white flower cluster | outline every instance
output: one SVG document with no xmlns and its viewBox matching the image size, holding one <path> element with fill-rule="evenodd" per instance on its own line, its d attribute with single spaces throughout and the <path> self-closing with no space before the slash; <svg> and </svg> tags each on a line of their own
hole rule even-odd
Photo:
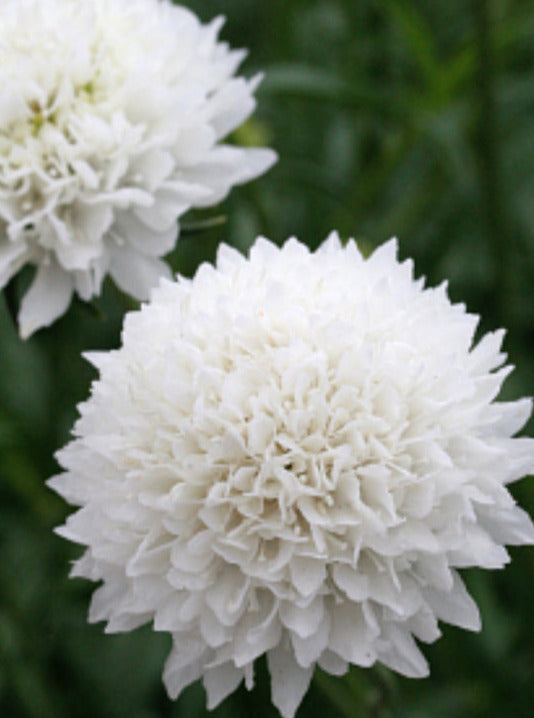
<svg viewBox="0 0 534 718">
<path fill-rule="evenodd" d="M 204 27 L 190 11 L 162 0 L 3 0 L 1 10 L 0 39 L 0 289 L 24 264 L 38 265 L 35 281 L 23 299 L 19 320 L 22 337 L 51 322 L 66 310 L 74 291 L 85 301 L 99 293 L 103 278 L 108 272 L 121 289 L 143 300 L 167 268 L 159 258 L 174 246 L 178 233 L 177 218 L 190 208 L 217 204 L 235 184 L 245 182 L 265 171 L 275 161 L 275 153 L 266 149 L 246 149 L 220 144 L 220 140 L 244 121 L 255 108 L 253 93 L 259 80 L 233 77 L 245 54 L 217 41 L 221 18 Z"/>
<path fill-rule="evenodd" d="M 193 280 L 162 281 L 148 305 L 126 317 L 121 350 L 89 356 L 101 373 L 75 427 L 75 439 L 57 454 L 65 472 L 51 480 L 51 486 L 79 509 L 57 532 L 88 547 L 72 574 L 103 582 L 92 598 L 90 621 L 107 620 L 107 631 L 126 631 L 151 620 L 156 630 L 172 632 L 174 644 L 163 675 L 169 694 L 175 698 L 186 685 L 202 676 L 211 709 L 243 680 L 252 687 L 254 659 L 267 653 L 274 702 L 284 717 L 293 716 L 308 686 L 316 664 L 336 675 L 346 671 L 349 663 L 370 667 L 376 660 L 407 676 L 425 676 L 429 668 L 413 637 L 428 643 L 439 637 L 438 619 L 478 631 L 480 616 L 456 569 L 468 566 L 500 569 L 510 558 L 502 544 L 534 543 L 534 527 L 505 487 L 534 468 L 534 439 L 512 437 L 523 425 L 531 412 L 531 401 L 494 402 L 510 367 L 503 367 L 502 332 L 489 334 L 473 346 L 477 318 L 448 300 L 444 286 L 429 290 L 412 277 L 412 262 L 397 262 L 395 240 L 385 244 L 365 260 L 352 240 L 344 248 L 335 234 L 313 254 L 293 238 L 280 249 L 260 237 L 247 258 L 223 245 L 215 266 L 201 265 Z"/>
</svg>

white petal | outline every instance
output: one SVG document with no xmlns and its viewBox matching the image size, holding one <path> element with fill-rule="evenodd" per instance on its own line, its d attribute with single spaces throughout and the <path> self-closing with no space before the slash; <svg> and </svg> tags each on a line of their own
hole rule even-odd
<svg viewBox="0 0 534 718">
<path fill-rule="evenodd" d="M 217 203 L 226 197 L 232 185 L 245 183 L 267 171 L 278 159 L 277 154 L 269 149 L 258 149 L 254 148 L 246 149 L 225 146 L 217 148 L 217 154 L 213 151 L 209 161 L 198 165 L 186 174 L 192 180 L 210 188 L 212 193 L 206 198 L 200 198 L 194 203 L 194 207 L 202 207 Z"/>
<path fill-rule="evenodd" d="M 473 368 L 479 373 L 490 371 L 500 366 L 506 359 L 506 355 L 499 352 L 505 335 L 505 331 L 501 329 L 486 334 L 470 352 L 470 360 L 473 364 Z"/>
<path fill-rule="evenodd" d="M 338 231 L 332 231 L 328 236 L 326 240 L 321 244 L 317 251 L 318 254 L 326 253 L 325 254 L 331 253 L 335 254 L 337 252 L 342 249 L 342 243 Z"/>
<path fill-rule="evenodd" d="M 236 184 L 241 184 L 246 182 L 263 174 L 277 162 L 278 156 L 276 152 L 270 149 L 264 148 L 248 148 L 242 151 L 244 154 L 239 178 Z"/>
<path fill-rule="evenodd" d="M 333 578 L 336 583 L 347 595 L 352 601 L 362 601 L 368 598 L 369 592 L 369 579 L 364 573 L 347 565 L 339 564 L 334 566 L 332 573 Z"/>
<path fill-rule="evenodd" d="M 465 526 L 464 535 L 464 539 L 461 547 L 448 553 L 449 560 L 452 566 L 459 567 L 479 566 L 490 569 L 501 568 L 510 560 L 509 554 L 503 546 L 495 543 L 484 529 L 478 525 L 474 524 Z"/>
<path fill-rule="evenodd" d="M 231 661 L 224 664 L 206 669 L 203 676 L 203 682 L 207 695 L 207 709 L 212 710 L 237 688 L 244 676 L 243 669 L 238 669 Z"/>
<path fill-rule="evenodd" d="M 11 242 L 0 239 L 0 289 L 4 286 L 17 271 L 25 264 L 29 257 L 29 252 L 25 244 L 21 242 Z"/>
<path fill-rule="evenodd" d="M 73 290 L 72 276 L 63 271 L 56 263 L 52 262 L 39 265 L 36 275 L 31 286 L 22 299 L 18 319 L 21 337 L 25 339 L 38 329 L 51 323 L 65 312 L 70 302 Z"/>
<path fill-rule="evenodd" d="M 440 591 L 430 588 L 425 589 L 423 593 L 425 599 L 430 607 L 439 619 L 451 624 L 459 626 L 468 630 L 479 631 L 481 627 L 480 615 L 477 606 L 467 591 L 461 579 L 457 573 L 453 571 L 453 587 L 450 592 Z"/>
<path fill-rule="evenodd" d="M 326 570 L 324 561 L 300 556 L 295 556 L 290 563 L 290 569 L 292 581 L 298 591 L 304 596 L 309 596 L 314 594 L 319 588 L 323 582 L 326 576 Z"/>
<path fill-rule="evenodd" d="M 107 619 L 112 615 L 115 608 L 123 597 L 127 594 L 127 589 L 125 583 L 107 583 L 98 588 L 92 595 L 88 620 L 91 624 Z"/>
<path fill-rule="evenodd" d="M 373 664 L 376 658 L 373 643 L 374 633 L 367 623 L 360 606 L 347 601 L 333 608 L 331 612 L 332 623 L 330 633 L 328 646 L 330 650 L 345 660 L 356 665 L 369 666 Z"/>
<path fill-rule="evenodd" d="M 215 130 L 217 139 L 222 138 L 242 123 L 253 111 L 256 103 L 250 93 L 248 82 L 241 78 L 236 78 L 222 87 L 209 101 L 208 110 L 212 118 L 212 125 Z"/>
<path fill-rule="evenodd" d="M 378 655 L 379 660 L 389 667 L 405 676 L 413 678 L 421 678 L 427 676 L 429 672 L 428 664 L 416 644 L 408 630 L 400 625 L 391 624 L 387 624 L 383 632 Z"/>
<path fill-rule="evenodd" d="M 187 599 L 187 594 L 184 592 L 173 591 L 164 601 L 159 600 L 159 605 L 154 614 L 154 630 L 159 631 L 179 632 L 187 625 L 187 621 L 182 620 L 182 610 Z"/>
<path fill-rule="evenodd" d="M 104 365 L 109 362 L 110 356 L 108 352 L 102 351 L 89 351 L 82 354 L 83 358 L 99 371 L 101 371 Z"/>
<path fill-rule="evenodd" d="M 271 676 L 271 692 L 273 704 L 277 707 L 283 718 L 293 718 L 309 686 L 313 673 L 313 667 L 303 668 L 299 666 L 290 652 L 280 646 L 268 652 L 267 657 L 268 666 Z"/>
<path fill-rule="evenodd" d="M 329 650 L 325 650 L 318 661 L 318 664 L 322 670 L 332 675 L 341 676 L 345 674 L 348 670 L 349 665 L 348 662 L 342 659 L 336 654 Z"/>
<path fill-rule="evenodd" d="M 479 519 L 482 525 L 494 541 L 505 544 L 514 545 L 534 544 L 534 525 L 529 515 L 519 507 L 514 507 L 508 510 L 504 509 L 497 511 L 479 509 Z"/>
<path fill-rule="evenodd" d="M 253 453 L 260 454 L 264 453 L 267 447 L 272 440 L 276 428 L 275 423 L 272 418 L 267 415 L 262 413 L 251 420 L 248 425 L 248 448 Z M 218 255 L 218 265 L 221 266 L 221 262 L 220 255 Z"/>
<path fill-rule="evenodd" d="M 291 639 L 297 662 L 303 667 L 308 667 L 316 662 L 324 652 L 328 645 L 331 621 L 329 613 L 325 612 L 321 623 L 313 634 L 305 638 L 301 638 L 295 633 L 291 634 Z"/>
<path fill-rule="evenodd" d="M 243 575 L 237 567 L 228 567 L 213 587 L 206 592 L 206 601 L 220 622 L 224 625 L 234 625 L 244 610 L 246 597 L 250 583 L 246 576 Z"/>
<path fill-rule="evenodd" d="M 275 618 L 260 631 L 255 631 L 254 628 L 250 629 L 245 619 L 244 625 L 239 625 L 234 640 L 234 661 L 237 666 L 242 667 L 252 662 L 257 658 L 279 644 L 282 634 L 282 628 L 279 620 Z"/>
<path fill-rule="evenodd" d="M 153 192 L 160 186 L 162 182 L 170 176 L 175 165 L 175 162 L 170 152 L 157 149 L 155 149 L 142 156 L 136 161 L 131 164 L 129 171 L 131 176 L 137 180 L 137 175 L 139 175 L 139 180 L 146 189 Z"/>
<path fill-rule="evenodd" d="M 109 228 L 113 220 L 113 209 L 108 205 L 104 205 L 96 207 L 84 205 L 83 202 L 76 202 L 71 209 L 71 222 L 80 234 L 82 239 L 90 243 L 98 243 Z"/>
<path fill-rule="evenodd" d="M 192 127 L 186 127 L 182 129 L 174 144 L 173 149 L 181 167 L 187 167 L 192 166 L 205 159 L 209 151 L 216 142 L 216 134 L 212 127 L 202 124 Z"/>
<path fill-rule="evenodd" d="M 270 261 L 275 260 L 280 254 L 280 249 L 275 243 L 263 236 L 256 237 L 256 239 L 249 252 L 250 260 L 251 264 L 259 267 L 268 266 Z"/>
<path fill-rule="evenodd" d="M 487 407 L 485 417 L 489 419 L 492 434 L 498 434 L 502 433 L 506 436 L 512 436 L 522 429 L 528 420 L 532 412 L 532 400 L 528 398 L 524 398 L 511 402 L 498 402 Z"/>
<path fill-rule="evenodd" d="M 394 237 L 389 240 L 374 250 L 374 251 L 367 261 L 367 266 L 374 269 L 375 267 L 384 268 L 385 272 L 387 272 L 391 266 L 397 264 L 398 245 L 398 241 L 396 237 Z"/>
<path fill-rule="evenodd" d="M 200 630 L 203 638 L 210 647 L 217 648 L 227 643 L 232 638 L 231 629 L 220 622 L 215 615 L 209 608 L 205 607 L 201 614 L 200 621 Z"/>
<path fill-rule="evenodd" d="M 444 591 L 450 591 L 453 586 L 453 575 L 446 555 L 429 555 L 421 554 L 414 565 L 414 572 L 420 581 L 424 582 L 424 585 L 429 585 L 436 589 Z"/>
<path fill-rule="evenodd" d="M 183 689 L 188 685 L 200 678 L 202 674 L 207 652 L 204 646 L 201 642 L 190 639 L 185 639 L 178 636 L 175 639 L 175 643 L 166 661 L 163 676 L 163 681 L 169 695 L 172 699 L 176 699 Z"/>
<path fill-rule="evenodd" d="M 120 633 L 132 631 L 148 622 L 152 619 L 152 613 L 150 612 L 142 614 L 129 614 L 125 612 L 111 616 L 105 628 L 105 633 L 109 634 L 116 633 Z"/>
<path fill-rule="evenodd" d="M 170 251 L 176 243 L 179 231 L 177 223 L 173 222 L 168 229 L 161 231 L 154 230 L 134 217 L 133 212 L 118 212 L 113 227 L 113 232 L 126 242 L 132 244 L 134 249 L 144 254 L 158 257 L 163 255 Z"/>
<path fill-rule="evenodd" d="M 301 638 L 307 638 L 316 632 L 322 620 L 324 614 L 323 597 L 317 597 L 306 607 L 300 607 L 289 601 L 282 602 L 280 606 L 280 617 L 285 626 Z"/>
<path fill-rule="evenodd" d="M 89 270 L 87 271 L 74 271 L 72 275 L 74 290 L 82 300 L 89 301 L 93 295 L 98 294 L 100 290 L 100 287 L 95 280 L 94 274 Z"/>
<path fill-rule="evenodd" d="M 418 613 L 411 617 L 407 622 L 406 627 L 418 639 L 425 642 L 430 643 L 436 640 L 441 636 L 441 632 L 438 627 L 437 620 L 433 612 L 427 608 L 426 610 L 422 608 Z"/>
<path fill-rule="evenodd" d="M 179 198 L 173 198 L 172 201 L 163 201 L 155 203 L 152 207 L 141 208 L 135 209 L 135 216 L 140 220 L 154 232 L 161 233 L 165 233 L 176 226 L 178 218 L 191 207 L 190 203 L 186 202 Z"/>
<path fill-rule="evenodd" d="M 117 247 L 110 245 L 110 264 L 109 271 L 114 280 L 121 289 L 139 300 L 147 300 L 151 290 L 157 286 L 162 277 L 170 278 L 170 268 L 163 262 L 155 258 L 146 256 L 139 253 L 127 246 Z"/>
<path fill-rule="evenodd" d="M 278 600 L 264 592 L 252 602 L 254 607 L 250 608 L 238 624 L 234 639 L 234 661 L 237 667 L 242 667 L 253 662 L 255 658 L 265 653 L 272 648 L 279 644 L 282 634 L 282 629 L 278 615 Z"/>
</svg>

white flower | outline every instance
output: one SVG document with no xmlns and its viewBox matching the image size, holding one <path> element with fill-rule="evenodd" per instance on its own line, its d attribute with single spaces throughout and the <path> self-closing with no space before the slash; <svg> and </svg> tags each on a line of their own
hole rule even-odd
<svg viewBox="0 0 534 718">
<path fill-rule="evenodd" d="M 109 273 L 121 289 L 142 300 L 168 269 L 159 258 L 173 248 L 178 234 L 177 218 L 190 208 L 219 203 L 233 186 L 262 174 L 277 158 L 271 150 L 238 148 L 218 142 L 250 116 L 255 104 L 253 93 L 260 79 L 246 80 L 233 75 L 245 55 L 216 40 L 222 21 L 220 17 L 204 27 L 190 11 L 162 0 L 3 0 L 1 10 L 0 41 L 0 289 L 26 263 L 37 265 L 36 279 L 23 300 L 18 320 L 23 338 L 53 321 L 66 310 L 74 291 L 85 301 L 99 293 L 104 275 Z"/>
<path fill-rule="evenodd" d="M 344 248 L 335 234 L 314 254 L 293 238 L 280 249 L 260 237 L 247 259 L 225 245 L 220 248 L 216 268 L 202 264 L 193 280 L 162 281 L 149 303 L 125 318 L 122 349 L 88 356 L 101 373 L 75 427 L 75 439 L 57 455 L 65 472 L 51 480 L 52 487 L 79 508 L 57 532 L 88 548 L 71 573 L 104 583 L 93 595 L 90 621 L 107 620 L 107 631 L 126 631 L 151 620 L 156 630 L 172 632 L 174 644 L 163 675 L 169 694 L 175 698 L 186 685 L 202 676 L 212 709 L 243 680 L 252 687 L 254 660 L 265 652 L 272 679 L 272 699 L 284 717 L 293 716 L 308 686 L 316 663 L 329 673 L 342 674 L 350 663 L 368 667 L 378 660 L 406 676 L 426 676 L 428 667 L 413 638 L 430 643 L 440 635 L 437 619 L 478 631 L 480 614 L 455 569 L 468 566 L 500 569 L 510 558 L 502 544 L 534 543 L 534 527 L 505 487 L 534 468 L 534 439 L 513 437 L 532 411 L 529 399 L 497 404 L 494 400 L 511 367 L 503 367 L 502 331 L 489 334 L 473 347 L 477 318 L 448 300 L 444 286 L 431 290 L 412 278 L 412 262 L 397 263 L 395 241 L 387 242 L 366 261 L 352 240 Z"/>
</svg>

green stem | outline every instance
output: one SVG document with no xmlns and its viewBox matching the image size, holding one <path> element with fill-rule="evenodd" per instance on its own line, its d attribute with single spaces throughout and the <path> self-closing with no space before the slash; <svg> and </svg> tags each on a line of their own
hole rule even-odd
<svg viewBox="0 0 534 718">
<path fill-rule="evenodd" d="M 192 236 L 223 225 L 227 222 L 227 217 L 223 215 L 216 216 L 201 220 L 191 221 L 183 224 L 180 233 L 181 238 Z"/>
<path fill-rule="evenodd" d="M 479 59 L 479 64 L 477 80 L 478 108 L 477 137 L 478 141 L 479 177 L 483 215 L 485 223 L 487 240 L 492 260 L 494 275 L 495 307 L 497 318 L 501 321 L 507 294 L 508 282 L 508 273 L 505 253 L 507 245 L 507 226 L 504 207 L 499 150 L 499 127 L 497 102 L 495 94 L 495 82 L 496 72 L 493 30 L 491 15 L 491 0 L 473 0 Z"/>
<path fill-rule="evenodd" d="M 360 715 L 360 708 L 355 702 L 349 691 L 346 688 L 341 679 L 332 678 L 316 668 L 314 676 L 314 682 L 322 693 L 340 713 L 348 718 L 355 718 Z M 338 680 L 341 685 L 336 685 Z"/>
<path fill-rule="evenodd" d="M 13 277 L 4 288 L 4 294 L 8 313 L 12 320 L 14 326 L 18 334 L 17 313 L 17 295 L 15 283 L 16 279 L 17 278 Z"/>
<path fill-rule="evenodd" d="M 366 669 L 353 668 L 344 678 L 333 677 L 317 669 L 314 676 L 314 681 L 321 692 L 345 718 L 391 718 L 391 707 L 392 690 L 388 682 L 376 668 Z"/>
<path fill-rule="evenodd" d="M 390 718 L 392 714 L 391 706 L 393 697 L 394 685 L 394 677 L 383 666 L 377 665 L 370 669 L 368 673 L 370 680 L 374 686 L 375 690 L 374 694 L 375 696 L 374 703 L 370 704 L 369 714 L 369 718 Z"/>
</svg>

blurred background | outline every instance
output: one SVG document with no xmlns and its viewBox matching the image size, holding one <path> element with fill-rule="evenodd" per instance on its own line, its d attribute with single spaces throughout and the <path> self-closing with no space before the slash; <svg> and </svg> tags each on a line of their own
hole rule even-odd
<svg viewBox="0 0 534 718">
<path fill-rule="evenodd" d="M 449 279 L 451 298 L 482 315 L 481 330 L 507 327 L 505 347 L 517 369 L 507 382 L 504 393 L 509 399 L 534 393 L 534 3 L 530 0 L 189 0 L 188 4 L 205 22 L 220 13 L 228 17 L 221 36 L 235 46 L 251 50 L 242 70 L 248 76 L 262 69 L 266 75 L 258 94 L 258 113 L 232 138 L 239 143 L 272 145 L 280 154 L 279 164 L 262 179 L 234 190 L 222 207 L 184 219 L 188 221 L 224 214 L 226 223 L 202 233 L 183 237 L 170 259 L 175 269 L 190 276 L 202 260 L 213 260 L 218 242 L 225 241 L 245 251 L 260 232 L 279 243 L 293 234 L 315 248 L 334 227 L 345 237 L 355 236 L 366 252 L 393 235 L 399 236 L 401 257 L 413 256 L 417 275 L 426 275 L 429 285 Z M 93 586 L 83 580 L 67 580 L 69 564 L 81 551 L 51 533 L 69 510 L 43 483 L 58 470 L 52 454 L 68 440 L 78 403 L 87 397 L 94 372 L 81 358 L 81 350 L 118 347 L 123 313 L 132 305 L 109 284 L 94 308 L 76 304 L 51 328 L 22 343 L 13 328 L 4 299 L 0 295 L 0 715 L 4 718 L 237 718 L 278 716 L 268 699 L 265 665 L 257 663 L 257 688 L 249 695 L 243 688 L 211 714 L 206 713 L 201 685 L 188 688 L 176 703 L 167 699 L 159 677 L 171 639 L 145 628 L 131 634 L 104 636 L 102 625 L 86 625 L 86 614 Z M 424 650 L 431 664 L 431 678 L 421 681 L 406 680 L 385 670 L 352 670 L 344 680 L 318 675 L 297 716 L 317 715 L 386 718 L 533 716 L 534 696 L 534 548 L 511 549 L 513 560 L 505 572 L 469 571 L 463 574 L 481 609 L 484 627 L 480 636 L 444 626 L 444 638 Z M 529 478 L 513 489 L 523 506 L 534 514 L 534 481 Z M 19 279 L 19 292 L 29 277 Z"/>
</svg>

